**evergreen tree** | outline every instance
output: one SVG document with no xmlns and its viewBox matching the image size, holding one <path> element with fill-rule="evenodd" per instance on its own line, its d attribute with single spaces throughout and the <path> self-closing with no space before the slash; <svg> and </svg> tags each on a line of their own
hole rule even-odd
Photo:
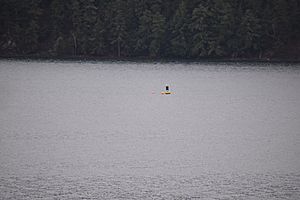
<svg viewBox="0 0 300 200">
<path fill-rule="evenodd" d="M 160 1 L 157 0 L 156 3 L 152 4 L 144 11 L 142 16 L 140 18 L 138 30 L 138 36 L 136 45 L 136 49 L 138 49 L 138 52 L 142 52 L 145 55 L 152 57 L 156 57 L 160 54 L 163 47 L 164 40 L 165 36 L 166 26 L 166 21 L 165 17 L 161 14 L 160 5 L 159 7 Z"/>
<path fill-rule="evenodd" d="M 209 2 L 202 1 L 199 4 L 193 11 L 192 16 L 191 26 L 190 28 L 193 32 L 193 37 L 194 43 L 192 47 L 192 55 L 197 57 L 201 55 L 201 57 L 210 55 L 211 53 L 210 47 L 214 45 L 213 34 L 212 29 L 213 29 L 215 25 L 213 19 L 215 12 L 214 8 L 209 5 Z"/>
<path fill-rule="evenodd" d="M 126 6 L 126 2 L 123 0 L 116 0 L 112 6 L 114 11 L 112 18 L 111 30 L 111 34 L 113 37 L 111 43 L 112 45 L 116 45 L 117 49 L 117 53 L 118 57 L 120 57 L 122 53 L 121 50 L 127 46 L 127 36 L 128 38 L 127 29 L 127 14 L 126 10 L 128 10 Z"/>
<path fill-rule="evenodd" d="M 0 53 L 5 54 L 20 55 L 35 54 L 76 55 L 117 56 L 129 57 L 133 56 L 158 57 L 170 56 L 183 58 L 198 57 L 271 57 L 277 51 L 289 45 L 296 45 L 300 40 L 300 2 L 296 0 L 174 0 L 67 0 L 25 0 L 21 1 L 13 0 L 0 0 Z"/>
<path fill-rule="evenodd" d="M 95 54 L 97 50 L 96 37 L 96 31 L 95 26 L 97 22 L 97 8 L 95 5 L 95 0 L 74 0 L 73 3 L 73 14 L 72 18 L 74 30 L 72 33 L 73 38 L 74 42 L 75 54 L 77 53 L 85 55 L 91 55 Z"/>
<path fill-rule="evenodd" d="M 163 16 L 158 12 L 156 12 L 152 17 L 152 27 L 151 40 L 149 48 L 149 53 L 151 57 L 157 57 L 161 52 L 162 47 L 164 40 L 165 28 L 166 24 L 164 16 Z"/>
<path fill-rule="evenodd" d="M 71 5 L 71 2 L 67 0 L 53 0 L 50 7 L 51 7 L 51 20 L 53 24 L 52 27 L 52 33 L 51 35 L 54 41 L 53 47 L 52 50 L 56 55 L 59 55 L 72 54 L 73 50 L 72 45 L 73 47 L 73 41 L 71 37 L 72 21 L 71 21 L 69 5 Z"/>
<path fill-rule="evenodd" d="M 21 24 L 23 25 L 17 27 L 18 32 L 20 32 L 20 34 L 17 42 L 18 42 L 19 51 L 23 53 L 24 54 L 29 54 L 34 53 L 38 50 L 39 46 L 39 18 L 41 15 L 42 11 L 39 7 L 40 0 L 28 0 L 24 2 L 24 7 L 22 6 L 25 10 L 26 11 L 24 20 L 24 24 Z"/>
<path fill-rule="evenodd" d="M 16 32 L 18 28 L 17 29 L 18 24 L 16 23 L 17 21 L 17 16 L 14 15 L 18 9 L 18 5 L 8 1 L 0 1 L 0 50 L 4 52 L 5 51 L 15 51 L 16 49 L 16 42 L 19 32 Z"/>
<path fill-rule="evenodd" d="M 105 55 L 106 44 L 105 39 L 105 29 L 104 16 L 100 13 L 98 13 L 96 25 L 95 23 L 95 38 L 96 36 L 95 45 L 95 51 L 96 55 Z"/>
<path fill-rule="evenodd" d="M 83 26 L 82 44 L 82 50 L 84 54 L 93 55 L 95 54 L 96 50 L 97 47 L 95 42 L 96 40 L 95 23 L 96 25 L 97 19 L 97 8 L 95 5 L 95 0 L 84 0 L 82 9 L 84 21 L 83 19 Z"/>
<path fill-rule="evenodd" d="M 148 55 L 149 53 L 149 46 L 151 41 L 152 25 L 152 15 L 151 11 L 147 9 L 148 10 L 145 10 L 139 20 L 138 32 L 137 41 L 135 47 L 135 49 L 138 55 Z"/>
<path fill-rule="evenodd" d="M 188 30 L 189 32 L 188 25 L 187 10 L 185 1 L 182 1 L 177 10 L 173 18 L 171 28 L 171 32 L 172 36 L 171 41 L 171 45 L 172 55 L 183 57 L 186 57 L 188 53 L 188 47 L 189 49 L 188 42 Z"/>
</svg>

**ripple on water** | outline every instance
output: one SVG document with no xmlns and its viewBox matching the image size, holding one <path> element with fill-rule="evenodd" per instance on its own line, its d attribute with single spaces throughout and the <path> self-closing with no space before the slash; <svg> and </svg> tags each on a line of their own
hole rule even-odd
<svg viewBox="0 0 300 200">
<path fill-rule="evenodd" d="M 179 176 L 113 176 L 105 175 L 94 177 L 75 177 L 47 176 L 19 177 L 9 177 L 0 179 L 0 191 L 2 199 L 36 199 L 40 198 L 45 199 L 248 199 L 297 199 L 300 195 L 300 178 L 299 174 L 206 174 L 204 175 L 195 177 Z"/>
</svg>

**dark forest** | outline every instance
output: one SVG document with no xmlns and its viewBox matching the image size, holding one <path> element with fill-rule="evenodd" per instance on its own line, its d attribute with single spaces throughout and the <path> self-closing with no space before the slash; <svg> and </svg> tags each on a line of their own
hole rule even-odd
<svg viewBox="0 0 300 200">
<path fill-rule="evenodd" d="M 210 58 L 236 58 L 267 59 L 277 57 L 299 58 L 300 14 L 300 0 L 295 0 L 0 0 L 0 52 L 2 56 L 21 56 L 31 55 L 64 57 L 65 56 L 83 56 L 133 58 L 137 57 L 150 58 L 172 58 L 187 59 Z"/>
</svg>

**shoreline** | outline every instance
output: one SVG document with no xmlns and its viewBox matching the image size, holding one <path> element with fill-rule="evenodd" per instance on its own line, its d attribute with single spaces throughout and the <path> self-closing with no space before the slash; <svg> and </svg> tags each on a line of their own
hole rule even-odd
<svg viewBox="0 0 300 200">
<path fill-rule="evenodd" d="M 184 62 L 182 63 L 205 62 L 214 62 L 218 63 L 225 62 L 238 62 L 245 63 L 243 62 L 252 63 L 300 63 L 300 59 L 284 58 L 260 58 L 262 59 L 256 58 L 197 58 L 199 59 L 191 58 L 160 58 L 138 57 L 110 57 L 88 56 L 53 56 L 45 55 L 47 56 L 35 55 L 0 55 L 0 60 L 42 60 L 40 61 L 47 60 L 72 61 L 104 61 L 127 62 L 152 62 L 169 63 Z"/>
</svg>

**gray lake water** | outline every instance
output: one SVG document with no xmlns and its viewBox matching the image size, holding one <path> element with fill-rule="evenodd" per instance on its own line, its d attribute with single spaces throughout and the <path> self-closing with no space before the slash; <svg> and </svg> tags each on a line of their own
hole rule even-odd
<svg viewBox="0 0 300 200">
<path fill-rule="evenodd" d="M 300 64 L 279 64 L 191 63 L 187 64 L 177 63 L 92 62 L 11 61 L 3 59 L 0 63 L 0 199 L 246 199 L 300 199 Z M 165 85 L 169 83 L 172 95 L 161 95 Z"/>
</svg>

